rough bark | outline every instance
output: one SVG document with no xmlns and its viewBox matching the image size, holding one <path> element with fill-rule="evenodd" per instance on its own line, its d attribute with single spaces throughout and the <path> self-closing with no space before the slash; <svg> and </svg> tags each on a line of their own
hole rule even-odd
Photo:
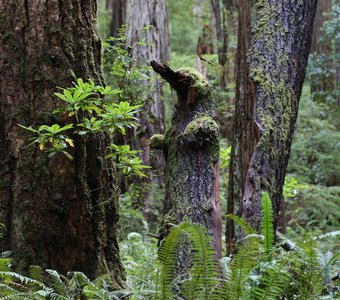
<svg viewBox="0 0 340 300">
<path fill-rule="evenodd" d="M 227 213 L 241 216 L 242 212 L 242 200 L 245 183 L 250 160 L 252 155 L 258 138 L 254 122 L 255 88 L 254 84 L 249 77 L 249 68 L 247 62 L 247 53 L 250 46 L 250 34 L 249 30 L 250 24 L 250 4 L 248 0 L 238 0 L 239 17 L 238 44 L 236 58 L 236 90 L 235 107 L 233 123 L 233 133 L 231 158 L 229 168 L 229 178 L 227 208 Z M 239 233 L 235 232 L 234 223 L 231 219 L 227 219 L 226 228 L 227 253 L 230 254 L 233 245 Z"/>
<path fill-rule="evenodd" d="M 115 233 L 115 228 L 118 217 L 116 182 L 112 166 L 104 158 L 109 139 L 104 135 L 87 143 L 77 138 L 73 162 L 60 154 L 50 158 L 35 147 L 28 147 L 28 133 L 17 124 L 29 125 L 50 124 L 57 122 L 51 118 L 51 111 L 60 104 L 54 96 L 57 86 L 69 86 L 76 77 L 93 78 L 97 83 L 101 83 L 100 64 L 100 42 L 94 30 L 96 10 L 96 1 L 66 0 L 62 1 L 20 0 L 0 0 L 0 100 L 0 222 L 4 223 L 7 229 L 5 237 L 1 240 L 1 251 L 11 250 L 14 265 L 18 271 L 24 271 L 32 264 L 37 264 L 45 268 L 53 268 L 64 274 L 71 270 L 83 271 L 91 278 L 104 273 L 110 273 L 116 284 L 121 285 L 124 277 L 123 267 L 120 261 Z"/>
<path fill-rule="evenodd" d="M 169 67 L 152 62 L 152 67 L 176 90 L 178 97 L 171 125 L 164 135 L 158 134 L 153 136 L 150 141 L 150 147 L 163 150 L 166 161 L 166 179 L 164 216 L 161 227 L 161 239 L 165 237 L 173 224 L 177 224 L 183 221 L 188 221 L 205 226 L 213 239 L 218 258 L 221 254 L 220 236 L 221 232 L 221 218 L 217 193 L 214 189 L 217 175 L 216 169 L 219 153 L 219 131 L 217 123 L 213 120 L 214 108 L 211 87 L 199 72 L 191 68 L 181 68 L 176 72 L 172 71 Z M 182 274 L 186 274 L 188 267 L 188 259 L 178 259 L 178 268 Z"/>
<path fill-rule="evenodd" d="M 316 10 L 317 0 L 290 1 L 262 0 L 251 2 L 251 19 L 250 48 L 248 54 L 250 78 L 254 81 L 256 90 L 255 113 L 255 122 L 260 134 L 260 138 L 256 146 L 249 165 L 243 199 L 243 205 L 242 216 L 254 229 L 259 230 L 261 218 L 261 195 L 262 191 L 268 191 L 273 202 L 274 224 L 276 228 L 282 196 L 282 191 L 286 169 L 290 152 L 292 138 L 297 117 L 299 101 L 303 84 L 308 56 L 310 48 L 314 17 Z"/>
</svg>

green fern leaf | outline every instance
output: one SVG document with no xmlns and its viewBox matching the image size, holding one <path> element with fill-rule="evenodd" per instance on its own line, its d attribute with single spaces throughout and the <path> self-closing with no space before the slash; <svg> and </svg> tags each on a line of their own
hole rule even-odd
<svg viewBox="0 0 340 300">
<path fill-rule="evenodd" d="M 240 226 L 243 231 L 244 229 L 245 234 L 256 234 L 256 231 L 241 218 L 238 216 L 231 214 L 227 214 L 227 217 L 231 219 Z"/>
<path fill-rule="evenodd" d="M 261 232 L 264 238 L 263 243 L 263 249 L 266 256 L 270 259 L 270 256 L 273 248 L 274 242 L 273 216 L 272 205 L 271 200 L 268 193 L 263 191 L 262 196 L 262 215 L 261 228 Z"/>
</svg>

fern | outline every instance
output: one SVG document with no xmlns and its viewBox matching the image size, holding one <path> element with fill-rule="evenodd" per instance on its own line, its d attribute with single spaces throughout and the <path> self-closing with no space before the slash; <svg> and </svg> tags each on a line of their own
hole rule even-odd
<svg viewBox="0 0 340 300">
<path fill-rule="evenodd" d="M 268 193 L 263 191 L 262 196 L 262 213 L 261 228 L 261 232 L 264 238 L 263 243 L 263 248 L 264 252 L 268 259 L 270 259 L 270 256 L 273 248 L 274 242 L 273 216 L 272 205 L 271 200 Z"/>
<path fill-rule="evenodd" d="M 234 256 L 233 260 L 231 264 L 231 268 L 232 272 L 230 280 L 227 287 L 228 294 L 230 295 L 230 299 L 243 299 L 244 293 L 246 292 L 245 285 L 249 277 L 251 271 L 257 264 L 260 257 L 260 247 L 259 236 L 255 235 L 247 235 L 241 242 L 237 247 L 237 252 Z"/>
<path fill-rule="evenodd" d="M 57 271 L 49 269 L 44 270 L 47 274 L 47 280 L 49 284 L 49 286 L 51 286 L 58 295 L 62 296 L 66 296 L 67 292 L 67 289 L 64 282 L 62 280 L 60 275 Z"/>
<path fill-rule="evenodd" d="M 227 217 L 231 219 L 240 226 L 243 231 L 244 229 L 245 234 L 256 234 L 256 231 L 241 218 L 235 215 L 229 214 L 227 214 Z"/>
<path fill-rule="evenodd" d="M 161 263 L 160 286 L 160 299 L 174 299 L 173 291 L 175 281 L 186 299 L 220 299 L 215 291 L 218 282 L 217 275 L 217 265 L 215 257 L 215 252 L 211 244 L 211 238 L 209 237 L 205 228 L 200 225 L 184 222 L 172 229 L 170 233 L 163 243 L 159 251 L 159 258 Z M 186 238 L 190 243 L 190 250 L 192 254 L 192 266 L 188 275 L 184 277 L 175 278 L 174 268 L 178 255 L 178 250 L 181 244 Z"/>
</svg>

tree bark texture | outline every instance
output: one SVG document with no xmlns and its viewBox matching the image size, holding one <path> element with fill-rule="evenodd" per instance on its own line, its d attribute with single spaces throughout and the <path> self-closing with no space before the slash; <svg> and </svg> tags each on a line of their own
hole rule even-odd
<svg viewBox="0 0 340 300">
<path fill-rule="evenodd" d="M 250 4 L 248 0 L 238 0 L 239 15 L 238 44 L 236 58 L 236 90 L 235 107 L 233 123 L 233 132 L 231 158 L 229 168 L 229 178 L 227 208 L 227 213 L 242 216 L 242 201 L 243 195 L 249 163 L 253 153 L 256 144 L 258 140 L 258 133 L 255 126 L 254 119 L 255 91 L 255 87 L 253 82 L 249 77 L 249 68 L 247 62 L 247 55 L 250 45 L 250 34 L 249 30 L 250 24 Z M 234 223 L 231 219 L 227 219 L 226 228 L 227 253 L 229 254 L 235 241 L 235 234 L 238 235 L 240 233 L 235 233 Z"/>
<path fill-rule="evenodd" d="M 254 82 L 256 90 L 255 111 L 255 123 L 259 131 L 260 137 L 252 156 L 247 173 L 243 201 L 242 217 L 255 229 L 259 230 L 261 219 L 261 195 L 263 191 L 268 191 L 273 202 L 274 218 L 274 225 L 276 229 L 282 197 L 282 192 L 287 164 L 290 152 L 292 138 L 297 117 L 299 101 L 303 84 L 308 56 L 310 48 L 314 17 L 316 10 L 317 0 L 292 1 L 262 0 L 260 1 L 251 1 L 250 48 L 248 52 L 249 70 L 249 76 Z"/>
<path fill-rule="evenodd" d="M 178 224 L 183 221 L 187 221 L 202 225 L 207 228 L 209 234 L 213 239 L 218 258 L 221 253 L 220 235 L 221 231 L 221 218 L 218 197 L 218 191 L 215 185 L 218 173 L 219 141 L 219 129 L 217 123 L 213 120 L 214 108 L 211 87 L 203 76 L 193 68 L 181 68 L 176 73 L 167 66 L 152 62 L 152 67 L 176 90 L 178 97 L 172 121 L 171 127 L 166 131 L 165 135 L 157 134 L 150 139 L 150 147 L 163 150 L 166 161 L 166 169 L 165 173 L 166 179 L 164 216 L 161 227 L 161 239 L 165 237 L 173 224 Z M 183 275 L 188 268 L 188 260 L 183 257 L 178 260 L 178 268 Z"/>
<path fill-rule="evenodd" d="M 52 111 L 60 104 L 54 95 L 57 86 L 67 87 L 76 77 L 93 78 L 95 82 L 101 83 L 100 62 L 100 42 L 95 32 L 96 1 L 65 0 L 61 1 L 55 0 L 46 1 L 38 0 L 0 0 L 0 39 L 1 43 L 0 62 L 0 222 L 4 223 L 7 229 L 5 237 L 1 240 L 1 251 L 11 250 L 15 266 L 18 271 L 25 271 L 32 264 L 37 264 L 45 268 L 52 268 L 64 274 L 71 270 L 82 271 L 91 278 L 104 273 L 110 273 L 116 284 L 123 285 L 124 271 L 120 261 L 115 233 L 115 229 L 118 218 L 116 181 L 112 165 L 104 159 L 109 140 L 107 136 L 103 135 L 87 143 L 77 138 L 72 161 L 60 154 L 49 158 L 35 146 L 28 147 L 28 133 L 17 124 L 37 126 L 43 124 L 51 125 L 57 121 L 52 118 Z"/>
</svg>

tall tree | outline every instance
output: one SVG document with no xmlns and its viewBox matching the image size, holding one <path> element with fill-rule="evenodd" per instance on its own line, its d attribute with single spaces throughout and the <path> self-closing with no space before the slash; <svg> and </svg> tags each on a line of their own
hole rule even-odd
<svg viewBox="0 0 340 300">
<path fill-rule="evenodd" d="M 155 60 L 164 62 L 168 61 L 170 57 L 167 9 L 167 2 L 154 0 L 149 1 L 139 0 L 130 0 L 126 1 L 114 0 L 113 15 L 113 20 L 111 33 L 116 37 L 119 27 L 125 25 L 126 46 L 129 49 L 129 53 L 134 60 L 148 64 L 150 60 Z M 151 95 L 144 101 L 142 111 L 139 117 L 141 126 L 137 130 L 136 135 L 132 134 L 127 137 L 134 148 L 143 150 L 141 157 L 145 165 L 151 165 L 155 175 L 147 174 L 154 177 L 148 179 L 155 183 L 161 188 L 164 184 L 164 159 L 161 153 L 151 153 L 149 146 L 149 139 L 155 133 L 164 131 L 164 104 L 162 98 L 161 84 L 157 79 L 154 72 L 150 72 L 150 77 L 152 78 L 153 88 L 148 81 L 142 82 L 145 87 L 151 88 Z M 148 196 L 146 191 L 142 191 L 140 195 L 145 214 L 147 216 Z M 114 16 L 123 12 L 123 16 L 118 22 L 114 22 Z"/>
<path fill-rule="evenodd" d="M 117 206 L 117 185 L 112 165 L 105 158 L 109 137 L 102 135 L 88 142 L 76 138 L 76 146 L 73 153 L 73 161 L 61 155 L 56 155 L 50 158 L 35 147 L 27 147 L 27 133 L 17 125 L 54 124 L 51 113 L 59 104 L 54 95 L 57 86 L 69 86 L 76 77 L 91 78 L 97 83 L 101 83 L 100 58 L 101 44 L 94 30 L 96 11 L 96 1 L 65 0 L 61 1 L 53 0 L 49 1 L 33 0 L 28 1 L 8 0 L 0 0 L 0 38 L 1 42 L 0 61 L 0 179 L 0 221 L 6 225 L 6 233 L 1 242 L 1 251 L 11 250 L 15 267 L 20 271 L 25 271 L 32 264 L 38 264 L 45 268 L 52 268 L 64 273 L 73 270 L 83 271 L 92 278 L 100 274 L 109 273 L 117 285 L 123 285 L 124 271 L 120 261 L 115 233 L 115 228 L 118 217 Z"/>
<path fill-rule="evenodd" d="M 147 62 L 154 60 L 166 62 L 170 58 L 168 25 L 166 1 L 160 1 L 154 0 L 150 1 L 136 0 L 128 0 L 127 5 L 126 40 L 127 46 L 131 47 L 131 54 L 133 58 Z M 149 139 L 154 133 L 164 131 L 164 105 L 162 99 L 162 93 L 160 89 L 160 84 L 157 80 L 154 73 L 151 73 L 154 85 L 154 90 L 151 98 L 146 100 L 141 117 L 141 129 L 139 133 L 140 138 L 137 141 L 136 148 L 142 149 L 144 153 L 143 158 L 144 164 L 151 164 L 157 172 L 164 170 L 164 160 L 157 155 L 152 161 L 150 157 Z M 137 42 L 142 41 L 142 43 Z"/>
<path fill-rule="evenodd" d="M 227 208 L 228 214 L 242 215 L 242 200 L 245 183 L 250 160 L 254 150 L 257 141 L 256 130 L 254 121 L 255 87 L 253 82 L 249 77 L 249 69 L 247 61 L 247 55 L 250 45 L 250 34 L 249 30 L 250 24 L 250 4 L 248 0 L 238 0 L 238 7 L 239 12 L 238 42 L 236 60 L 236 88 L 235 107 L 233 123 L 233 130 L 231 160 L 229 167 L 229 178 Z M 228 254 L 231 250 L 235 237 L 235 230 L 233 220 L 227 219 L 226 233 L 227 249 Z"/>
<path fill-rule="evenodd" d="M 250 2 L 250 35 L 248 55 L 249 71 L 249 77 L 255 86 L 255 105 L 247 109 L 247 116 L 254 116 L 255 132 L 259 131 L 258 140 L 250 160 L 245 183 L 240 180 L 236 181 L 232 179 L 230 183 L 232 190 L 243 190 L 242 207 L 242 216 L 254 229 L 259 230 L 261 216 L 261 195 L 262 191 L 268 191 L 271 196 L 275 218 L 274 223 L 276 228 L 282 196 L 282 191 L 286 168 L 288 161 L 293 133 L 298 111 L 298 106 L 302 88 L 310 46 L 313 26 L 313 21 L 316 10 L 316 0 L 305 0 L 292 3 L 288 1 L 273 1 L 265 0 Z M 233 165 L 236 170 L 243 168 L 244 164 L 239 163 L 235 165 L 235 155 L 239 150 L 235 147 L 233 154 Z M 250 140 L 254 138 L 254 131 L 241 131 L 245 135 L 251 133 Z M 240 92 L 244 91 L 243 87 L 239 86 Z M 239 1 L 239 5 L 243 2 Z"/>
<path fill-rule="evenodd" d="M 336 74 L 329 71 L 336 68 L 333 64 L 334 62 L 332 58 L 333 46 L 327 39 L 322 39 L 324 34 L 322 30 L 324 23 L 331 18 L 332 5 L 331 0 L 324 0 L 318 2 L 316 15 L 315 18 L 313 34 L 312 38 L 311 53 L 315 55 L 315 60 L 317 60 L 320 68 L 323 72 L 316 76 L 312 76 L 311 81 L 311 92 L 314 98 L 318 100 L 325 101 L 325 93 L 331 91 L 335 88 L 336 80 Z"/>
</svg>

